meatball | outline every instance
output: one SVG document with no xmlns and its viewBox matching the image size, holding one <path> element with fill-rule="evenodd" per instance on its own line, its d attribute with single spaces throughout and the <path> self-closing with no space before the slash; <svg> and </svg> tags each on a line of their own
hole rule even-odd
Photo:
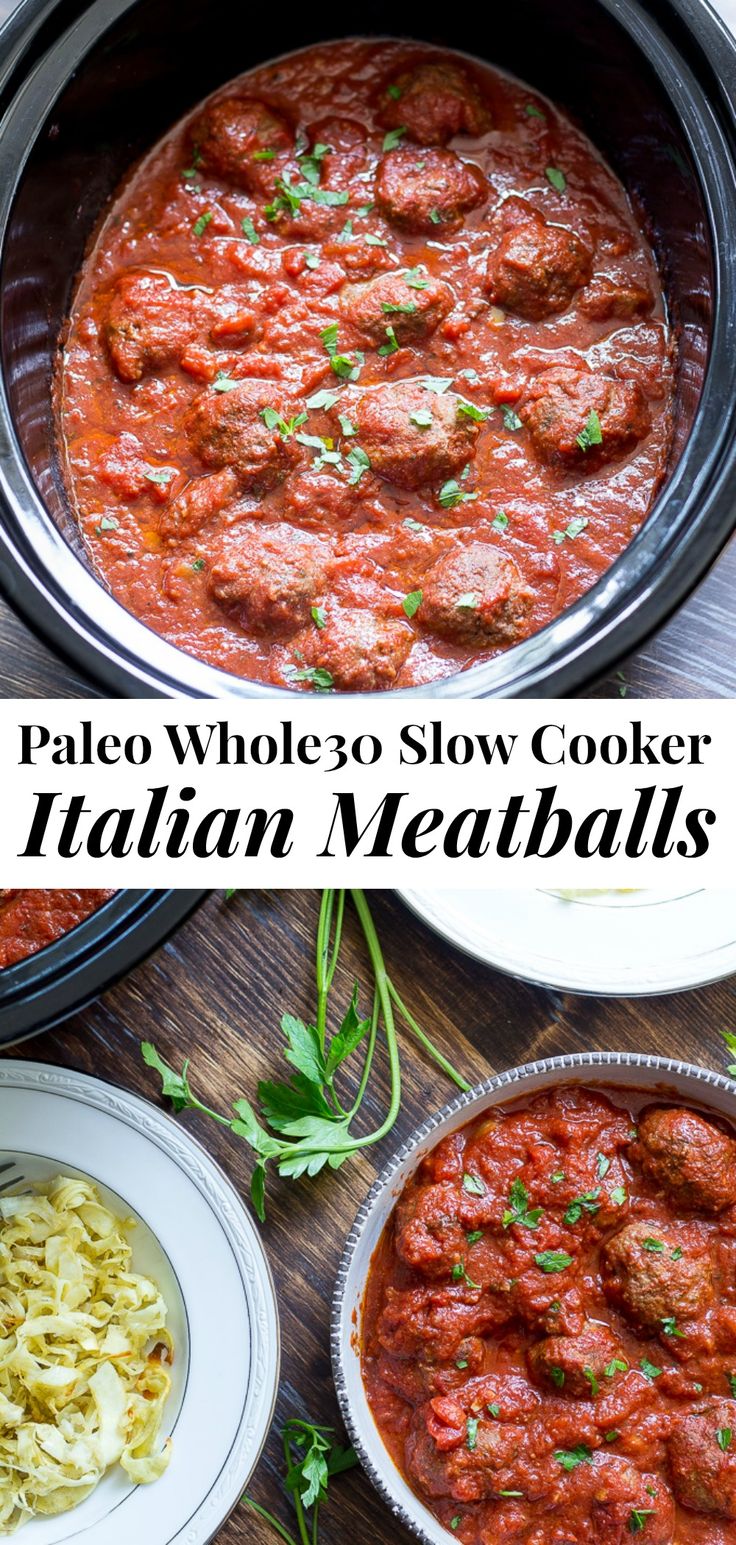
<svg viewBox="0 0 736 1545">
<path fill-rule="evenodd" d="M 511 645 L 523 636 L 534 595 L 522 578 L 515 562 L 492 546 L 476 542 L 458 551 L 447 554 L 436 563 L 424 584 L 423 597 L 417 618 L 422 627 L 452 642 Z"/>
<path fill-rule="evenodd" d="M 585 1545 L 593 1539 L 597 1545 L 627 1545 L 633 1535 L 641 1533 L 643 1545 L 670 1545 L 674 1539 L 676 1522 L 674 1500 L 668 1488 L 657 1475 L 642 1473 L 626 1459 L 596 1454 L 592 1463 L 582 1463 L 559 1483 L 565 1520 L 571 1524 L 570 1539 Z"/>
<path fill-rule="evenodd" d="M 360 401 L 356 415 L 360 444 L 368 456 L 374 472 L 401 487 L 416 489 L 433 482 L 441 482 L 462 469 L 472 456 L 480 426 L 467 415 L 459 412 L 462 399 L 450 392 L 441 395 L 431 392 L 419 382 L 400 381 L 366 391 Z"/>
<path fill-rule="evenodd" d="M 406 272 L 388 272 L 362 283 L 350 283 L 343 286 L 339 299 L 341 312 L 346 321 L 367 341 L 382 344 L 386 342 L 386 328 L 390 324 L 400 344 L 424 338 L 431 334 L 447 314 L 453 303 L 453 295 L 448 285 L 422 272 L 409 270 L 410 285 Z"/>
<path fill-rule="evenodd" d="M 298 654 L 309 666 L 321 667 L 329 672 L 336 687 L 344 691 L 365 692 L 386 689 L 393 685 L 407 657 L 413 641 L 411 630 L 402 622 L 378 617 L 364 609 L 348 609 L 336 611 L 331 615 L 328 608 L 326 627 L 300 636 Z"/>
<path fill-rule="evenodd" d="M 650 417 L 645 397 L 638 382 L 613 380 L 601 374 L 564 367 L 553 367 L 534 378 L 519 411 L 537 451 L 543 459 L 565 470 L 593 471 L 631 451 L 650 429 Z"/>
<path fill-rule="evenodd" d="M 578 1336 L 550 1336 L 532 1346 L 528 1353 L 529 1368 L 535 1378 L 566 1395 L 590 1400 L 596 1383 L 600 1384 L 605 1377 L 605 1370 L 615 1360 L 625 1361 L 619 1342 L 609 1328 L 601 1324 L 588 1323 Z"/>
<path fill-rule="evenodd" d="M 530 210 L 518 223 L 505 230 L 489 254 L 486 281 L 487 294 L 491 302 L 530 320 L 539 320 L 566 310 L 577 290 L 590 280 L 593 259 L 591 251 L 573 231 L 565 227 L 547 222 Z"/>
<path fill-rule="evenodd" d="M 159 525 L 160 536 L 167 542 L 173 543 L 193 537 L 216 515 L 222 510 L 237 491 L 238 483 L 237 477 L 228 467 L 219 472 L 191 481 L 177 498 L 171 501 L 162 513 Z"/>
<path fill-rule="evenodd" d="M 263 410 L 270 405 L 281 413 L 281 406 L 273 404 L 273 385 L 267 381 L 243 380 L 228 391 L 205 390 L 195 398 L 187 416 L 187 431 L 191 449 L 206 466 L 217 469 L 229 467 L 238 475 L 241 487 L 253 492 L 271 486 L 285 473 L 291 460 L 290 445 L 284 441 L 277 428 L 269 429 L 263 419 Z"/>
<path fill-rule="evenodd" d="M 409 148 L 400 148 L 387 153 L 379 163 L 376 175 L 375 196 L 377 205 L 386 218 L 401 228 L 413 232 L 437 232 L 460 225 L 464 214 L 479 206 L 487 197 L 488 188 L 485 177 L 478 167 L 462 160 L 451 150 L 430 150 L 421 154 Z"/>
<path fill-rule="evenodd" d="M 482 1414 L 478 1420 L 472 1449 L 467 1442 L 468 1421 L 465 1413 L 457 1402 L 439 1399 L 417 1413 L 405 1445 L 408 1472 L 424 1493 L 435 1498 L 449 1497 L 456 1501 L 473 1502 L 495 1497 L 511 1477 L 506 1473 L 521 1453 L 526 1435 L 524 1426 L 499 1422 Z M 441 1432 L 442 1425 L 446 1427 L 446 1435 Z"/>
<path fill-rule="evenodd" d="M 721 1399 L 712 1401 L 700 1411 L 684 1417 L 675 1426 L 669 1441 L 669 1456 L 675 1496 L 682 1505 L 697 1512 L 712 1514 L 731 1520 L 736 1520 L 736 1400 Z"/>
<path fill-rule="evenodd" d="M 242 523 L 235 526 L 224 538 L 211 563 L 208 586 L 210 593 L 220 606 L 249 632 L 289 635 L 308 623 L 312 607 L 325 591 L 327 548 L 314 538 L 283 525 L 268 526 Z"/>
<path fill-rule="evenodd" d="M 648 1179 L 680 1205 L 716 1214 L 736 1202 L 736 1144 L 732 1138 L 708 1120 L 687 1109 L 661 1108 L 646 1111 L 639 1122 L 638 1137 L 631 1150 L 631 1157 L 640 1165 Z"/>
<path fill-rule="evenodd" d="M 398 1256 L 410 1267 L 427 1275 L 447 1277 L 457 1261 L 463 1258 L 467 1250 L 466 1230 L 458 1216 L 458 1189 L 453 1183 L 444 1182 L 416 1189 L 399 1204 L 397 1219 L 396 1248 Z"/>
<path fill-rule="evenodd" d="M 682 1244 L 678 1235 L 643 1221 L 629 1224 L 604 1245 L 602 1260 L 605 1292 L 610 1301 L 639 1325 L 648 1329 L 661 1329 L 664 1321 L 673 1318 L 677 1321 L 686 1320 L 698 1314 L 712 1296 L 712 1271 L 708 1256 L 696 1254 L 693 1246 Z"/>
<path fill-rule="evenodd" d="M 630 320 L 647 314 L 653 309 L 654 297 L 648 288 L 635 282 L 619 283 L 603 275 L 596 275 L 588 285 L 579 301 L 580 310 L 593 320 L 607 320 L 612 318 Z"/>
<path fill-rule="evenodd" d="M 199 333 L 208 298 L 202 290 L 177 288 L 166 277 L 133 270 L 120 276 L 113 289 L 104 326 L 104 337 L 118 377 L 127 382 L 138 382 L 147 372 L 178 361 L 186 348 Z"/>
<path fill-rule="evenodd" d="M 481 136 L 491 125 L 490 114 L 478 88 L 466 72 L 447 62 L 433 61 L 422 63 L 400 74 L 385 90 L 381 98 L 380 114 L 382 122 L 389 128 L 404 128 L 412 139 L 423 145 L 443 145 L 457 135 Z"/>
<path fill-rule="evenodd" d="M 288 153 L 293 147 L 293 132 L 283 116 L 258 99 L 246 97 L 229 97 L 208 105 L 192 126 L 191 135 L 196 160 L 205 170 L 240 188 L 258 195 L 273 182 L 273 161 L 276 156 Z"/>
</svg>

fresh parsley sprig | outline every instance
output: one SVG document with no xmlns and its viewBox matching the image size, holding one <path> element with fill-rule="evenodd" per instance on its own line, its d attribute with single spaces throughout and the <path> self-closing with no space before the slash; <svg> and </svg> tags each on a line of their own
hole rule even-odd
<svg viewBox="0 0 736 1545">
<path fill-rule="evenodd" d="M 373 919 L 363 891 L 350 891 L 369 955 L 373 980 L 371 1014 L 361 1017 L 357 982 L 338 1029 L 331 1035 L 328 1028 L 329 1000 L 341 949 L 346 897 L 345 891 L 329 889 L 322 894 L 316 944 L 317 1009 L 313 1025 L 286 1012 L 280 1024 L 286 1044 L 284 1055 L 292 1070 L 289 1080 L 262 1081 L 258 1087 L 259 1114 L 248 1100 L 241 1097 L 233 1102 L 234 1115 L 217 1112 L 200 1100 L 191 1086 L 188 1058 L 179 1074 L 167 1064 L 149 1041 L 142 1044 L 144 1062 L 159 1073 L 163 1095 L 171 1100 L 175 1114 L 189 1109 L 205 1114 L 248 1143 L 256 1157 L 251 1186 L 252 1205 L 260 1221 L 265 1221 L 266 1170 L 271 1163 L 283 1178 L 316 1177 L 325 1167 L 337 1170 L 354 1154 L 381 1141 L 394 1127 L 401 1105 L 401 1072 L 396 1014 L 456 1087 L 466 1092 L 470 1086 L 428 1037 L 404 1003 L 388 975 Z M 365 1098 L 381 1032 L 385 1040 L 390 1076 L 390 1100 L 385 1118 L 372 1132 L 356 1133 L 353 1128 Z M 347 1104 L 337 1085 L 338 1076 L 361 1049 L 363 1060 L 355 1095 Z"/>
<path fill-rule="evenodd" d="M 354 1467 L 358 1463 L 354 1450 L 335 1443 L 333 1430 L 294 1418 L 286 1422 L 281 1434 L 285 1461 L 284 1488 L 291 1496 L 296 1514 L 297 1538 L 272 1514 L 247 1495 L 241 1500 L 254 1512 L 272 1527 L 285 1545 L 318 1545 L 319 1509 L 327 1499 L 329 1482 L 334 1477 Z M 306 1517 L 311 1510 L 311 1523 Z"/>
</svg>

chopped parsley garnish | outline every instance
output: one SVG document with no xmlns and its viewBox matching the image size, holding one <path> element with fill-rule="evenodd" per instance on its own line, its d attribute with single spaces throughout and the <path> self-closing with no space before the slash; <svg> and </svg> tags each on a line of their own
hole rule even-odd
<svg viewBox="0 0 736 1545">
<path fill-rule="evenodd" d="M 168 468 L 152 468 L 145 471 L 144 476 L 148 481 L 160 486 L 165 486 L 175 475 L 174 469 Z"/>
<path fill-rule="evenodd" d="M 664 1250 L 664 1245 L 662 1241 L 652 1236 L 648 1236 L 641 1241 L 641 1248 L 651 1253 L 662 1253 Z"/>
<path fill-rule="evenodd" d="M 549 1370 L 550 1377 L 553 1383 L 558 1389 L 563 1389 L 565 1382 L 565 1373 L 563 1369 L 556 1365 L 552 1365 Z"/>
<path fill-rule="evenodd" d="M 384 153 L 397 148 L 407 131 L 406 126 L 400 126 L 388 132 L 384 138 L 382 147 Z"/>
<path fill-rule="evenodd" d="M 468 1288 L 472 1291 L 480 1291 L 479 1284 L 475 1283 L 468 1275 L 466 1269 L 465 1262 L 456 1262 L 452 1269 L 452 1277 L 454 1281 L 464 1281 Z"/>
<path fill-rule="evenodd" d="M 500 1405 L 496 1402 L 492 1402 L 487 1407 L 487 1409 L 492 1418 L 497 1419 L 500 1417 Z"/>
<path fill-rule="evenodd" d="M 467 1242 L 469 1246 L 472 1246 L 478 1242 L 483 1238 L 483 1230 L 475 1230 L 467 1235 Z M 735 1374 L 734 1378 L 736 1378 Z"/>
<path fill-rule="evenodd" d="M 603 444 L 603 435 L 599 417 L 595 409 L 591 409 L 583 429 L 576 438 L 576 443 L 584 453 L 593 446 Z"/>
<path fill-rule="evenodd" d="M 529 1196 L 526 1186 L 518 1177 L 511 1184 L 508 1209 L 504 1212 L 502 1220 L 503 1228 L 509 1228 L 513 1223 L 532 1229 L 536 1229 L 543 1214 L 543 1209 L 539 1207 L 529 1210 Z"/>
<path fill-rule="evenodd" d="M 536 1265 L 546 1274 L 560 1273 L 570 1267 L 573 1263 L 573 1257 L 563 1251 L 548 1250 L 534 1256 Z"/>
<path fill-rule="evenodd" d="M 406 517 L 402 523 L 405 528 L 413 532 L 424 534 L 428 528 L 424 525 L 411 517 Z"/>
<path fill-rule="evenodd" d="M 640 1368 L 644 1376 L 652 1382 L 658 1378 L 663 1372 L 662 1368 L 655 1366 L 645 1357 L 640 1360 Z"/>
<path fill-rule="evenodd" d="M 361 370 L 365 362 L 364 356 L 360 351 L 356 351 L 354 355 L 349 355 L 333 353 L 330 359 L 330 367 L 339 378 L 355 381 L 359 378 Z"/>
<path fill-rule="evenodd" d="M 389 324 L 385 329 L 386 337 L 386 342 L 378 348 L 378 355 L 384 357 L 390 355 L 398 351 L 399 346 L 393 326 Z"/>
<path fill-rule="evenodd" d="M 496 514 L 491 524 L 493 529 L 502 532 L 506 530 L 509 524 L 509 517 L 503 510 L 499 510 Z"/>
<path fill-rule="evenodd" d="M 605 1155 L 600 1152 L 597 1157 L 596 1172 L 596 1178 L 600 1180 L 609 1172 L 611 1160 Z"/>
<path fill-rule="evenodd" d="M 504 405 L 501 410 L 505 429 L 515 432 L 522 428 L 522 421 L 514 409 L 507 405 Z"/>
<path fill-rule="evenodd" d="M 366 452 L 361 447 L 356 447 L 349 452 L 346 458 L 352 469 L 349 478 L 349 486 L 356 486 L 364 472 L 370 469 L 370 460 Z"/>
<path fill-rule="evenodd" d="M 655 1511 L 653 1508 L 647 1509 L 635 1509 L 630 1513 L 628 1523 L 628 1529 L 630 1533 L 635 1534 L 643 1531 L 646 1525 L 647 1518 L 653 1515 Z"/>
<path fill-rule="evenodd" d="M 332 408 L 338 401 L 338 394 L 327 389 L 321 389 L 307 399 L 306 405 L 308 409 L 313 410 L 321 409 L 328 410 Z"/>
<path fill-rule="evenodd" d="M 387 93 L 392 99 L 397 100 L 401 99 L 402 92 L 401 88 L 396 84 L 388 85 Z"/>
<path fill-rule="evenodd" d="M 286 440 L 295 434 L 296 430 L 307 420 L 307 413 L 303 412 L 297 415 L 289 421 L 285 421 L 281 415 L 273 408 L 267 406 L 259 411 L 268 430 L 277 430 L 283 439 Z"/>
<path fill-rule="evenodd" d="M 433 423 L 433 416 L 430 410 L 424 409 L 419 409 L 409 414 L 410 423 L 421 429 L 427 429 L 431 427 Z"/>
<path fill-rule="evenodd" d="M 417 266 L 406 271 L 403 276 L 405 283 L 410 287 L 417 290 L 423 290 L 428 287 L 429 281 L 421 268 Z"/>
<path fill-rule="evenodd" d="M 567 539 L 573 540 L 583 532 L 588 524 L 588 518 L 584 517 L 574 517 L 569 523 L 564 531 L 555 530 L 552 534 L 552 540 L 556 545 L 560 545 Z"/>
<path fill-rule="evenodd" d="M 439 211 L 434 207 L 429 213 L 429 218 L 433 224 L 442 224 L 442 217 Z"/>
<path fill-rule="evenodd" d="M 452 378 L 443 378 L 431 376 L 426 376 L 421 378 L 419 384 L 426 390 L 438 395 L 443 395 L 449 388 L 452 384 Z"/>
<path fill-rule="evenodd" d="M 337 349 L 338 337 L 338 323 L 334 322 L 329 324 L 321 331 L 319 335 L 325 349 L 330 357 L 334 355 Z"/>
<path fill-rule="evenodd" d="M 98 525 L 95 529 L 98 535 L 119 529 L 119 523 L 116 517 L 104 515 L 101 519 Z"/>
<path fill-rule="evenodd" d="M 455 603 L 456 609 L 467 610 L 473 610 L 478 609 L 479 603 L 477 595 L 473 592 L 467 592 L 460 595 Z"/>
<path fill-rule="evenodd" d="M 453 1531 L 457 1530 L 461 1521 L 460 1517 L 456 1515 L 450 1522 L 450 1527 Z"/>
<path fill-rule="evenodd" d="M 266 218 L 272 222 L 276 222 L 285 210 L 294 215 L 299 213 L 302 202 L 309 201 L 328 207 L 337 207 L 345 205 L 348 201 L 349 195 L 347 190 L 322 189 L 313 181 L 308 179 L 297 184 L 292 184 L 289 173 L 285 173 L 283 177 L 276 179 L 276 198 L 264 210 Z M 309 163 L 303 161 L 300 165 L 303 172 Z"/>
<path fill-rule="evenodd" d="M 610 1195 L 610 1199 L 613 1205 L 618 1206 L 623 1206 L 627 1200 L 627 1194 L 625 1188 L 622 1186 L 618 1186 L 611 1191 Z"/>
<path fill-rule="evenodd" d="M 387 241 L 372 233 L 366 233 L 364 239 L 366 243 L 371 246 L 382 247 L 387 247 Z"/>
<path fill-rule="evenodd" d="M 717 1429 L 716 1434 L 716 1438 L 719 1446 L 724 1453 L 728 1450 L 732 1442 L 733 1432 L 730 1427 L 722 1427 Z"/>
<path fill-rule="evenodd" d="M 458 1359 L 455 1364 L 457 1371 L 465 1371 L 468 1367 L 468 1359 Z"/>
<path fill-rule="evenodd" d="M 415 314 L 417 310 L 417 304 L 411 301 L 406 303 L 402 303 L 382 302 L 382 311 L 386 314 L 396 314 L 411 315 Z"/>
<path fill-rule="evenodd" d="M 296 433 L 295 438 L 298 443 L 317 453 L 313 463 L 315 470 L 321 470 L 325 465 L 342 467 L 342 453 L 334 449 L 332 440 L 317 436 L 303 433 Z"/>
<path fill-rule="evenodd" d="M 402 601 L 402 608 L 406 616 L 410 619 L 414 617 L 420 606 L 423 598 L 423 591 L 420 589 L 407 594 Z"/>
<path fill-rule="evenodd" d="M 572 1471 L 582 1463 L 592 1463 L 592 1452 L 586 1444 L 579 1444 L 572 1450 L 557 1450 L 554 1454 L 555 1460 L 567 1471 Z"/>
<path fill-rule="evenodd" d="M 446 482 L 439 491 L 439 502 L 444 509 L 452 509 L 461 503 L 477 499 L 478 492 L 464 492 L 454 478 Z"/>
<path fill-rule="evenodd" d="M 538 107 L 533 103 L 530 102 L 526 104 L 524 109 L 526 116 L 539 119 L 546 120 L 547 115 Z"/>
<path fill-rule="evenodd" d="M 732 1395 L 736 1398 L 736 1372 L 730 1372 L 727 1376 L 729 1387 Z"/>
<path fill-rule="evenodd" d="M 603 1368 L 604 1376 L 608 1378 L 613 1378 L 616 1372 L 626 1372 L 628 1369 L 628 1363 L 622 1359 L 614 1358 Z"/>
<path fill-rule="evenodd" d="M 357 428 L 345 414 L 339 413 L 338 416 L 342 432 L 347 437 L 353 437 L 358 433 Z"/>
<path fill-rule="evenodd" d="M 334 685 L 334 680 L 331 673 L 325 668 L 290 665 L 285 668 L 284 673 L 291 682 L 303 682 L 312 685 L 317 692 L 326 692 L 331 691 Z"/>
<path fill-rule="evenodd" d="M 466 1437 L 466 1446 L 471 1451 L 475 1451 L 477 1444 L 477 1438 L 479 1423 L 479 1418 L 469 1417 L 467 1420 Z"/>
<path fill-rule="evenodd" d="M 200 237 L 203 235 L 207 227 L 214 218 L 212 211 L 205 211 L 193 224 L 192 229 L 195 236 Z"/>
<path fill-rule="evenodd" d="M 469 1173 L 465 1173 L 462 1180 L 463 1189 L 468 1193 L 480 1197 L 486 1196 L 486 1186 L 481 1178 L 475 1175 Z"/>
<path fill-rule="evenodd" d="M 341 231 L 337 236 L 337 240 L 343 242 L 347 241 L 353 236 L 353 223 L 352 219 L 348 219 L 345 223 Z"/>
<path fill-rule="evenodd" d="M 575 1199 L 568 1207 L 564 1215 L 564 1222 L 571 1226 L 576 1224 L 584 1213 L 594 1216 L 600 1209 L 599 1199 L 601 1192 L 599 1187 L 594 1190 L 584 1194 Z"/>
<path fill-rule="evenodd" d="M 220 393 L 229 391 L 237 387 L 241 381 L 232 378 L 224 370 L 219 370 L 212 384 L 212 389 Z"/>
<path fill-rule="evenodd" d="M 241 222 L 241 227 L 243 232 L 251 244 L 255 245 L 260 244 L 260 238 L 257 233 L 253 221 L 249 216 L 244 216 Z"/>
<path fill-rule="evenodd" d="M 677 1261 L 681 1259 L 683 1255 L 682 1247 L 676 1246 L 671 1252 L 671 1258 L 673 1261 Z"/>
<path fill-rule="evenodd" d="M 318 269 L 320 265 L 320 258 L 317 253 L 307 252 L 305 255 L 305 266 L 312 271 Z"/>
<path fill-rule="evenodd" d="M 559 1170 L 552 1173 L 550 1177 L 550 1182 L 555 1185 L 562 1183 L 565 1179 L 565 1171 Z"/>
<path fill-rule="evenodd" d="M 458 400 L 457 413 L 458 417 L 469 417 L 473 422 L 482 423 L 486 422 L 489 416 L 489 410 L 483 409 L 463 398 Z"/>
<path fill-rule="evenodd" d="M 586 1366 L 583 1371 L 584 1376 L 590 1386 L 593 1398 L 597 1397 L 599 1393 L 599 1382 L 592 1368 Z"/>
<path fill-rule="evenodd" d="M 199 557 L 192 561 L 191 567 L 193 572 L 201 572 L 205 567 L 205 560 L 203 557 Z"/>
<path fill-rule="evenodd" d="M 565 191 L 567 186 L 567 180 L 564 173 L 560 169 L 553 166 L 548 166 L 545 170 L 545 174 L 551 186 L 561 193 Z"/>
<path fill-rule="evenodd" d="M 609 1443 L 616 1441 L 620 1436 L 620 1432 L 616 1429 L 612 1429 L 604 1435 L 605 1441 Z"/>
<path fill-rule="evenodd" d="M 275 159 L 276 151 L 272 148 L 266 148 L 252 153 L 251 158 L 253 161 L 260 162 L 265 162 Z"/>
<path fill-rule="evenodd" d="M 311 617 L 316 627 L 321 630 L 326 626 L 326 613 L 324 607 L 320 605 L 316 605 L 311 608 Z"/>
<path fill-rule="evenodd" d="M 674 1316 L 669 1316 L 662 1319 L 663 1333 L 668 1336 L 685 1339 L 685 1333 L 679 1330 Z"/>
</svg>

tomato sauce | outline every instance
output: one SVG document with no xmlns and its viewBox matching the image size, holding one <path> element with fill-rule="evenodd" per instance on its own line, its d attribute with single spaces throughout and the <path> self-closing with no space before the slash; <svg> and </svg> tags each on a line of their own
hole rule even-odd
<svg viewBox="0 0 736 1545">
<path fill-rule="evenodd" d="M 650 1545 L 735 1545 L 736 1529 L 736 1141 L 728 1128 L 683 1107 L 645 1104 L 644 1098 L 566 1087 L 489 1115 L 439 1143 L 406 1186 L 372 1263 L 363 1314 L 362 1366 L 369 1402 L 388 1451 L 420 1498 L 463 1545 L 584 1545 L 623 1545 L 634 1534 Z"/>
<path fill-rule="evenodd" d="M 93 568 L 123 605 L 175 645 L 238 676 L 310 690 L 375 690 L 430 682 L 492 657 L 545 625 L 595 584 L 647 516 L 666 469 L 672 433 L 673 347 L 654 253 L 622 186 L 585 135 L 557 107 L 523 84 L 477 61 L 404 42 L 350 39 L 293 54 L 238 78 L 174 128 L 131 175 L 105 217 L 81 274 L 63 346 L 57 385 L 58 422 L 69 493 Z"/>
<path fill-rule="evenodd" d="M 47 890 L 20 889 L 16 890 L 0 890 L 0 969 L 4 969 L 37 952 L 66 934 L 96 911 L 116 893 L 112 890 Z"/>
</svg>

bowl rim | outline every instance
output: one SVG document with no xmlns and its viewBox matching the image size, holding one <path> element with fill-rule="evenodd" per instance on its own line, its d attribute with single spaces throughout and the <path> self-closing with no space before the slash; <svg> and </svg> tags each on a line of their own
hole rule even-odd
<svg viewBox="0 0 736 1545">
<path fill-rule="evenodd" d="M 389 697 L 465 699 L 470 697 L 564 695 L 603 673 L 665 621 L 709 568 L 736 525 L 736 356 L 730 346 L 730 320 L 736 312 L 736 270 L 726 261 L 729 232 L 736 220 L 736 41 L 703 0 L 663 0 L 668 10 L 703 51 L 708 69 L 717 63 L 724 87 L 718 110 L 680 50 L 638 0 L 595 0 L 625 31 L 652 69 L 673 106 L 690 149 L 707 218 L 714 275 L 714 298 L 707 369 L 693 424 L 669 480 L 638 533 L 592 589 L 540 631 L 494 659 L 421 686 L 392 690 Z M 0 591 L 50 646 L 106 689 L 129 695 L 290 699 L 294 689 L 240 678 L 200 660 L 155 633 L 111 596 L 58 529 L 27 468 L 0 370 Z M 15 87 L 0 123 L 0 259 L 17 190 L 47 114 L 107 30 L 142 0 L 97 0 L 65 31 Z M 23 0 L 24 35 L 15 26 L 8 39 L 10 55 L 20 61 L 49 12 L 48 0 Z M 7 27 L 0 32 L 0 57 Z"/>
<path fill-rule="evenodd" d="M 363 1470 L 393 1514 L 424 1545 L 437 1545 L 438 1535 L 428 1533 L 419 1516 L 413 1516 L 399 1499 L 392 1486 L 393 1473 L 400 1474 L 386 1449 L 384 1474 L 373 1461 L 351 1398 L 346 1357 L 355 1355 L 351 1345 L 355 1332 L 352 1304 L 347 1299 L 348 1281 L 360 1243 L 378 1205 L 393 1185 L 398 1173 L 430 1136 L 439 1142 L 444 1128 L 465 1111 L 480 1115 L 493 1096 L 503 1092 L 509 1099 L 523 1092 L 524 1085 L 535 1076 L 559 1074 L 561 1084 L 571 1075 L 586 1074 L 594 1085 L 605 1084 L 605 1071 L 615 1067 L 656 1071 L 665 1079 L 668 1075 L 736 1096 L 736 1081 L 707 1067 L 669 1057 L 634 1051 L 592 1051 L 563 1054 L 520 1064 L 489 1077 L 453 1098 L 418 1126 L 394 1153 L 373 1183 L 354 1220 L 341 1257 L 332 1300 L 330 1339 L 333 1379 L 344 1424 Z M 370 1261 L 361 1273 L 361 1292 L 365 1289 Z M 425 1513 L 429 1510 L 417 1495 L 415 1505 Z M 448 1531 L 435 1519 L 439 1534 L 450 1536 Z M 707 1093 L 702 1106 L 708 1107 Z"/>
</svg>

